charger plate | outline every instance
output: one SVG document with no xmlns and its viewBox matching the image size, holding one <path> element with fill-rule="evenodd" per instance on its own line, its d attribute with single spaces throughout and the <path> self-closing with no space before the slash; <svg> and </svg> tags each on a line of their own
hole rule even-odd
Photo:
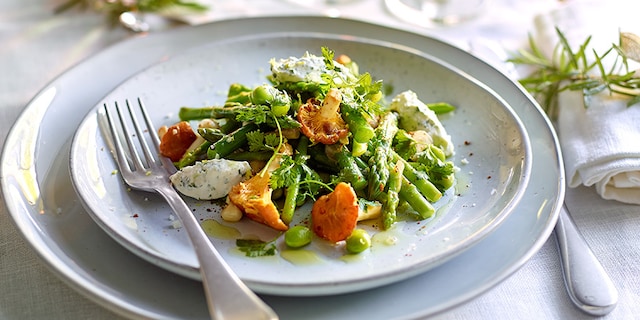
<svg viewBox="0 0 640 320">
<path fill-rule="evenodd" d="M 87 213 L 73 189 L 68 171 L 70 144 L 76 129 L 89 111 L 125 80 L 162 61 L 208 42 L 262 34 L 296 31 L 361 37 L 394 43 L 421 51 L 456 67 L 487 85 L 511 106 L 522 120 L 532 142 L 532 175 L 524 195 L 512 214 L 493 232 L 477 244 L 441 265 L 421 274 L 393 284 L 348 294 L 318 297 L 291 297 L 262 295 L 283 319 L 328 319 L 366 317 L 370 319 L 415 318 L 436 314 L 465 302 L 488 290 L 520 268 L 546 241 L 556 223 L 560 202 L 564 195 L 564 177 L 556 137 L 546 117 L 522 88 L 488 65 L 464 51 L 430 37 L 356 21 L 318 17 L 271 17 L 223 21 L 194 28 L 185 28 L 141 37 L 120 43 L 74 67 L 47 86 L 31 101 L 8 135 L 2 155 L 2 191 L 11 216 L 18 228 L 47 265 L 71 286 L 103 306 L 124 315 L 136 318 L 204 318 L 208 316 L 200 283 L 151 264 L 124 248 L 100 229 Z M 95 74 L 102 74 L 100 81 L 95 81 Z"/>
</svg>

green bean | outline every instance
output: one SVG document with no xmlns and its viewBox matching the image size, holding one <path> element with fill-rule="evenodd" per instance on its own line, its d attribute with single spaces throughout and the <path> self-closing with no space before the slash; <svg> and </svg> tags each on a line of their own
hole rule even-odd
<svg viewBox="0 0 640 320">
<path fill-rule="evenodd" d="M 302 177 L 302 172 L 296 171 L 293 178 L 295 182 L 293 185 L 289 185 L 286 190 L 284 206 L 281 214 L 281 218 L 286 224 L 290 223 L 297 207 L 300 192 L 300 188 L 299 183 Z M 295 156 L 296 160 L 300 160 L 300 158 L 306 156 L 307 154 L 308 145 L 309 141 L 307 137 L 301 135 L 296 151 L 298 152 Z"/>
</svg>

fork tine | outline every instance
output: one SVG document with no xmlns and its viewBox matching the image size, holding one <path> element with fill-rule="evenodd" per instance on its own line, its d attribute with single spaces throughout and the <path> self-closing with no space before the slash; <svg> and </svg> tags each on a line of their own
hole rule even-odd
<svg viewBox="0 0 640 320">
<path fill-rule="evenodd" d="M 137 98 L 138 104 L 140 108 L 142 114 L 148 128 L 151 128 L 150 130 L 154 130 L 152 128 L 156 128 L 152 123 L 150 118 L 146 110 L 145 104 L 142 102 L 141 98 Z M 175 167 L 169 158 L 160 156 L 160 160 L 164 168 L 171 174 L 177 171 Z M 159 153 L 160 147 L 160 141 L 158 135 L 154 132 L 149 132 L 155 148 L 156 153 Z"/>
<path fill-rule="evenodd" d="M 138 103 L 142 114 L 148 128 L 155 128 L 152 123 L 146 111 L 146 108 L 144 104 L 140 98 L 137 98 Z M 158 151 L 159 149 L 160 141 L 157 135 L 155 134 L 151 134 L 152 141 L 154 142 L 154 146 Z"/>
<path fill-rule="evenodd" d="M 131 169 L 129 164 L 120 138 L 118 138 L 118 130 L 113 117 L 109 109 L 107 104 L 105 102 L 104 107 L 105 115 L 106 115 L 115 148 L 115 152 L 116 160 L 121 171 L 125 173 L 131 173 Z"/>
<path fill-rule="evenodd" d="M 156 158 L 151 152 L 147 142 L 144 135 L 144 130 L 140 126 L 137 117 L 131 107 L 129 99 L 126 100 L 126 105 L 131 118 L 131 121 L 134 127 L 137 136 L 146 159 L 147 164 L 150 168 L 156 166 Z M 147 127 L 146 131 L 152 130 L 149 135 L 151 136 L 153 141 L 156 136 L 153 132 L 153 128 L 149 126 L 147 121 Z"/>
<path fill-rule="evenodd" d="M 116 101 L 115 108 L 119 118 L 123 133 L 124 133 L 124 138 L 127 142 L 127 146 L 130 152 L 131 159 L 137 171 L 138 170 L 145 170 L 144 164 L 142 162 L 139 156 L 131 137 L 131 134 L 125 121 L 120 106 Z"/>
</svg>

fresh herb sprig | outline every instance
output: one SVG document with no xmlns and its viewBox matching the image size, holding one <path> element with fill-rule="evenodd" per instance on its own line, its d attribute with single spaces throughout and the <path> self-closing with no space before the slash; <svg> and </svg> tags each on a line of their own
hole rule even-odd
<svg viewBox="0 0 640 320">
<path fill-rule="evenodd" d="M 543 109 L 550 117 L 555 118 L 557 114 L 557 98 L 559 93 L 567 90 L 583 92 L 585 108 L 589 106 L 589 97 L 604 92 L 629 96 L 628 106 L 640 102 L 640 77 L 629 66 L 629 60 L 637 60 L 634 55 L 628 55 L 628 48 L 635 46 L 630 41 L 637 38 L 631 37 L 627 34 L 621 34 L 619 45 L 614 43 L 603 53 L 598 53 L 595 49 L 590 48 L 591 36 L 587 37 L 585 41 L 576 49 L 572 48 L 564 33 L 556 27 L 556 32 L 559 38 L 559 42 L 555 48 L 552 57 L 545 56 L 533 37 L 529 36 L 529 50 L 519 50 L 518 55 L 508 60 L 517 65 L 523 65 L 533 68 L 533 72 L 518 81 L 540 102 Z"/>
<path fill-rule="evenodd" d="M 107 19 L 114 25 L 117 24 L 118 18 L 123 12 L 158 12 L 173 8 L 178 8 L 195 12 L 202 12 L 208 10 L 208 7 L 199 3 L 182 0 L 68 0 L 54 9 L 54 13 L 60 13 L 76 7 L 84 10 L 91 9 L 105 14 Z"/>
<path fill-rule="evenodd" d="M 326 47 L 321 47 L 322 54 L 325 65 L 329 73 L 323 74 L 323 80 L 328 84 L 324 92 L 325 94 L 332 87 L 337 87 L 342 89 L 344 99 L 348 100 L 347 103 L 357 104 L 361 107 L 362 111 L 370 114 L 380 114 L 384 112 L 383 107 L 379 102 L 383 96 L 383 82 L 380 80 L 374 80 L 370 73 L 367 72 L 360 74 L 358 65 L 349 59 L 346 61 L 340 61 L 347 70 L 349 74 L 355 77 L 350 79 L 344 78 L 343 70 L 335 64 L 335 52 Z M 339 83 L 335 82 L 339 79 Z"/>
<path fill-rule="evenodd" d="M 243 252 L 248 257 L 254 257 L 273 256 L 277 253 L 277 249 L 275 244 L 275 240 L 267 242 L 256 239 L 236 239 L 236 245 L 239 251 Z"/>
</svg>

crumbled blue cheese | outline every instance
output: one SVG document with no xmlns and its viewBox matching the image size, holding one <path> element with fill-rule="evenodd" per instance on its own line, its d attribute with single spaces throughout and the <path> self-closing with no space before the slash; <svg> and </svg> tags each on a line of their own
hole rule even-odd
<svg viewBox="0 0 640 320">
<path fill-rule="evenodd" d="M 302 57 L 291 57 L 284 59 L 271 59 L 270 62 L 271 69 L 274 79 L 279 82 L 301 82 L 324 83 L 326 82 L 322 78 L 322 74 L 326 74 L 328 70 L 327 69 L 323 58 L 306 52 Z M 337 62 L 334 63 L 340 71 L 337 75 L 336 81 L 340 81 L 341 77 L 345 79 L 354 77 L 353 76 L 350 71 L 344 66 Z"/>
<path fill-rule="evenodd" d="M 408 131 L 423 130 L 431 136 L 434 144 L 442 149 L 447 157 L 454 154 L 454 147 L 450 136 L 446 131 L 444 127 L 433 110 L 429 109 L 428 106 L 418 99 L 417 94 L 411 90 L 407 90 L 394 97 L 391 103 L 391 109 L 398 112 L 400 127 Z"/>
<path fill-rule="evenodd" d="M 223 159 L 212 159 L 207 161 L 198 162 L 191 166 L 184 167 L 170 177 L 171 182 L 178 191 L 187 196 L 200 200 L 205 200 L 218 199 L 226 196 L 232 187 L 245 179 L 252 169 L 247 161 L 235 161 Z"/>
</svg>

